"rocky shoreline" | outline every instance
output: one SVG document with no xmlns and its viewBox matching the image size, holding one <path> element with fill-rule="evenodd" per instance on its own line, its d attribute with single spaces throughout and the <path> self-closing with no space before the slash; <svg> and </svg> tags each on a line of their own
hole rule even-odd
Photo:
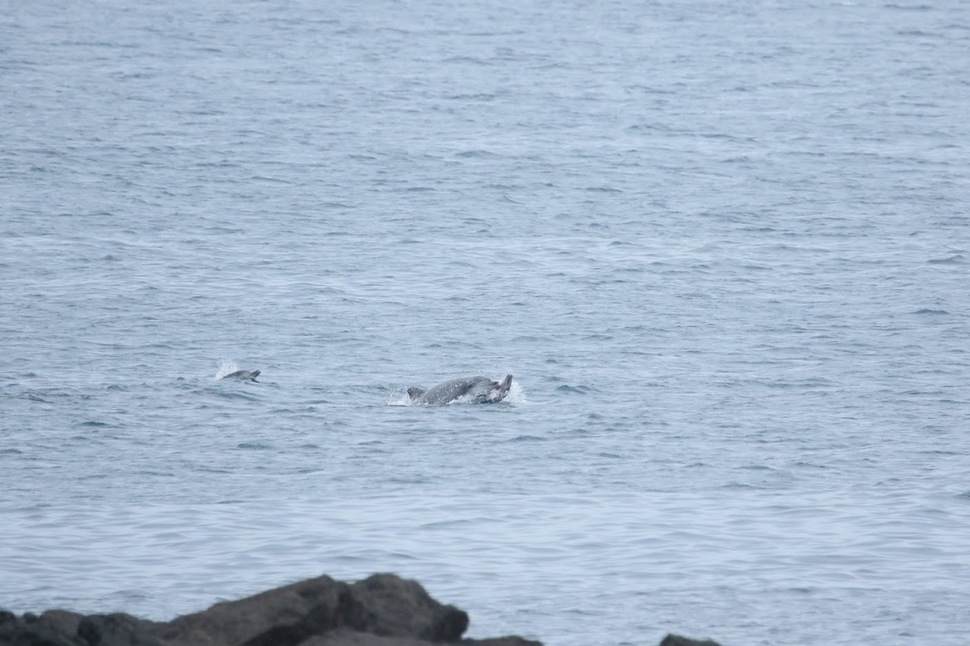
<svg viewBox="0 0 970 646">
<path fill-rule="evenodd" d="M 39 615 L 31 613 L 18 616 L 0 609 L 0 644 L 14 646 L 427 646 L 433 644 L 461 644 L 465 646 L 543 646 L 540 642 L 513 636 L 483 639 L 462 639 L 470 621 L 467 613 L 451 605 L 442 604 L 432 598 L 419 583 L 390 574 L 375 574 L 365 579 L 349 584 L 323 576 L 290 584 L 235 601 L 219 603 L 201 612 L 180 616 L 169 622 L 153 622 L 122 613 L 84 615 L 64 610 L 48 610 Z M 718 646 L 714 641 L 698 641 L 669 634 L 660 646 Z"/>
</svg>

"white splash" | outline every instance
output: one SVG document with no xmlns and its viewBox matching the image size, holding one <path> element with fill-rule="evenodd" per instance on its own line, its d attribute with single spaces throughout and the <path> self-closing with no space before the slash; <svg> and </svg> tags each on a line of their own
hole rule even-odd
<svg viewBox="0 0 970 646">
<path fill-rule="evenodd" d="M 522 405 L 528 403 L 525 391 L 516 379 L 514 377 L 510 386 L 508 395 L 505 398 L 502 403 L 508 403 L 514 405 Z"/>
<path fill-rule="evenodd" d="M 228 359 L 220 359 L 218 365 L 218 369 L 214 379 L 218 380 L 221 379 L 227 375 L 239 370 L 238 364 L 234 360 Z"/>
<path fill-rule="evenodd" d="M 385 405 L 394 406 L 409 406 L 411 403 L 410 397 L 406 391 L 402 392 L 392 391 Z"/>
</svg>

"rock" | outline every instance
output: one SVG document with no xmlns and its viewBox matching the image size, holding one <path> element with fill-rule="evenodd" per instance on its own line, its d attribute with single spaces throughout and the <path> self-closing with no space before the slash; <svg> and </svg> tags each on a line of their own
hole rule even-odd
<svg viewBox="0 0 970 646">
<path fill-rule="evenodd" d="M 124 613 L 115 613 L 104 615 L 90 615 L 82 618 L 77 625 L 76 634 L 86 644 L 93 646 L 163 646 L 164 642 L 154 633 L 156 623 L 140 619 Z"/>
<path fill-rule="evenodd" d="M 169 622 L 152 622 L 121 613 L 85 616 L 61 610 L 50 610 L 38 616 L 29 613 L 19 618 L 0 609 L 0 644 L 7 646 L 398 646 L 429 646 L 433 643 L 469 646 L 541 646 L 540 642 L 515 637 L 475 640 L 461 638 L 469 623 L 468 614 L 454 606 L 441 604 L 429 596 L 419 583 L 390 574 L 376 574 L 350 585 L 325 576 L 298 582 L 235 601 L 219 603 L 202 612 L 181 616 Z"/>
<path fill-rule="evenodd" d="M 661 641 L 660 646 L 720 646 L 718 643 L 712 640 L 696 640 L 678 635 L 673 634 L 669 634 Z"/>
<path fill-rule="evenodd" d="M 7 612 L 0 613 L 0 644 L 7 646 L 134 646 L 162 646 L 164 642 L 152 632 L 157 624 L 125 614 L 95 615 L 86 616 L 61 610 L 49 610 L 39 616 L 29 613 L 20 618 Z"/>
<path fill-rule="evenodd" d="M 75 635 L 79 625 L 84 616 L 78 613 L 61 610 L 49 610 L 42 613 L 36 621 L 42 622 L 49 627 L 59 633 L 67 635 Z"/>
<path fill-rule="evenodd" d="M 429 646 L 429 642 L 412 638 L 402 637 L 386 637 L 367 633 L 363 633 L 341 628 L 325 635 L 312 637 L 300 646 Z M 464 639 L 458 642 L 450 642 L 462 646 L 542 646 L 541 642 L 528 640 L 515 636 L 489 639 Z"/>
<path fill-rule="evenodd" d="M 325 575 L 264 592 L 236 601 L 219 603 L 202 612 L 181 616 L 162 627 L 160 633 L 166 644 L 220 645 L 225 644 L 253 646 L 298 644 L 314 634 L 322 634 L 340 625 L 337 613 L 341 596 L 350 587 Z"/>
<path fill-rule="evenodd" d="M 456 607 L 436 602 L 417 582 L 389 574 L 376 574 L 350 585 L 325 576 L 298 582 L 235 601 L 217 603 L 205 611 L 181 616 L 169 622 L 153 622 L 122 613 L 85 615 L 62 610 L 48 610 L 39 615 L 27 613 L 20 617 L 0 609 L 0 646 L 433 646 L 543 646 L 540 642 L 513 636 L 488 639 L 461 639 L 469 624 L 468 614 Z M 659 646 L 719 646 L 714 640 L 699 641 L 671 634 L 665 637 Z"/>
<path fill-rule="evenodd" d="M 81 642 L 74 640 L 71 636 L 76 633 L 76 628 L 81 616 L 61 611 L 53 611 L 54 620 L 47 619 L 49 612 L 39 617 L 29 612 L 19 618 L 14 614 L 4 611 L 0 611 L 0 644 L 15 646 L 75 646 L 83 646 Z M 57 620 L 63 615 L 70 615 L 77 618 L 72 622 L 68 621 L 66 626 Z"/>
<path fill-rule="evenodd" d="M 469 617 L 465 612 L 450 605 L 442 605 L 430 597 L 419 583 L 388 574 L 377 574 L 350 586 L 349 599 L 345 599 L 343 624 L 356 630 L 383 636 L 402 637 L 411 637 L 434 642 L 452 642 L 460 640 L 469 623 Z"/>
</svg>

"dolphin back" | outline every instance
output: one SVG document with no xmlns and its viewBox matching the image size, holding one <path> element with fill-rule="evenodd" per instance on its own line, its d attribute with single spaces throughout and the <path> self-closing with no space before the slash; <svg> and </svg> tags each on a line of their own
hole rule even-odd
<svg viewBox="0 0 970 646">
<path fill-rule="evenodd" d="M 465 377 L 450 380 L 434 386 L 427 390 L 415 387 L 409 388 L 408 393 L 412 404 L 435 405 L 441 405 L 449 403 L 470 394 L 476 403 L 492 403 L 500 401 L 507 396 L 511 383 L 512 376 L 508 375 L 501 383 L 493 381 L 484 376 Z"/>
<path fill-rule="evenodd" d="M 439 405 L 446 404 L 467 394 L 483 377 L 473 377 L 471 378 L 459 378 L 450 380 L 436 385 L 427 390 L 420 393 L 416 399 L 412 396 L 412 403 L 416 403 L 430 405 Z"/>
<path fill-rule="evenodd" d="M 256 377 L 262 372 L 258 370 L 239 370 L 229 374 L 224 375 L 221 379 L 236 379 L 256 381 Z"/>
</svg>

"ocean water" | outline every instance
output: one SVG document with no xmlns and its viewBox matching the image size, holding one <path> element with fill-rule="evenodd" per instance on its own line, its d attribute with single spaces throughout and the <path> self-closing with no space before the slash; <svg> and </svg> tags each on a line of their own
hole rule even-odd
<svg viewBox="0 0 970 646">
<path fill-rule="evenodd" d="M 471 613 L 471 637 L 519 633 L 555 646 L 653 644 L 669 630 L 732 644 L 966 644 L 970 627 L 970 7 L 960 0 L 553 2 L 90 1 L 0 2 L 0 606 L 20 613 L 56 607 L 165 619 L 323 572 L 348 580 L 387 570 L 421 581 L 435 597 Z M 510 398 L 493 406 L 408 407 L 405 389 L 461 375 L 516 376 Z M 231 367 L 262 369 L 259 383 L 216 380 Z"/>
</svg>

